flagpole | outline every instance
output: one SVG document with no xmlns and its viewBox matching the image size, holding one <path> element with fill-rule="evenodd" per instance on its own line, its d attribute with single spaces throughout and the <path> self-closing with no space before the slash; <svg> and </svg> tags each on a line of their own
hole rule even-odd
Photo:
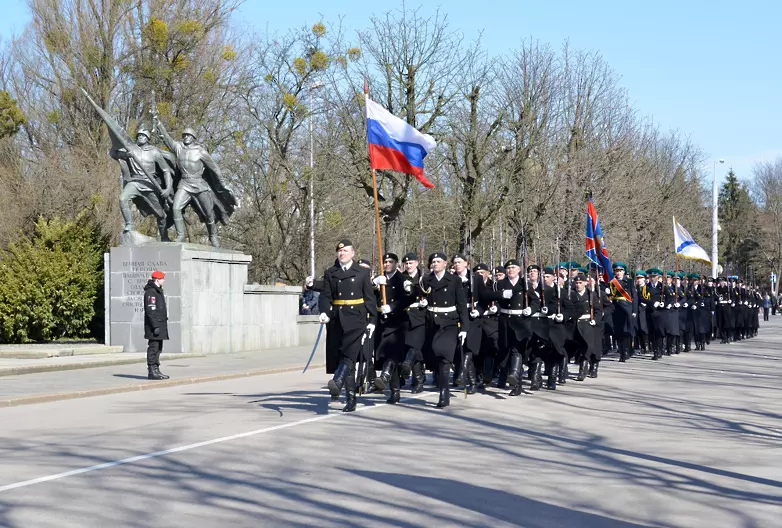
<svg viewBox="0 0 782 528">
<path fill-rule="evenodd" d="M 380 267 L 384 269 L 383 254 L 383 246 L 382 242 L 380 225 L 379 204 L 376 170 L 372 168 L 372 176 L 375 218 L 376 236 L 378 251 L 378 256 L 380 263 Z M 368 84 L 366 78 L 364 78 L 365 108 L 366 112 L 368 108 Z M 385 285 L 380 285 L 381 296 L 383 305 L 387 305 Z M 371 155 L 371 148 L 370 150 L 370 157 Z"/>
</svg>

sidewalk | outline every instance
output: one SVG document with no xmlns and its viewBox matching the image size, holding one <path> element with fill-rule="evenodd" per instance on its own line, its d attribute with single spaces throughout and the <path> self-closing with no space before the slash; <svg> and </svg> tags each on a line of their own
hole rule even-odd
<svg viewBox="0 0 782 528">
<path fill-rule="evenodd" d="M 162 353 L 161 370 L 172 379 L 161 381 L 147 381 L 145 359 L 135 354 L 104 354 L 99 358 L 104 361 L 110 356 L 121 356 L 115 359 L 125 363 L 106 366 L 87 368 L 80 366 L 70 367 L 77 370 L 62 370 L 32 374 L 0 376 L 0 407 L 5 407 L 150 389 L 299 370 L 303 369 L 312 350 L 311 346 L 265 350 L 251 353 L 221 354 L 201 356 Z M 309 369 L 323 369 L 325 364 L 325 339 L 322 339 Z M 76 357 L 57 358 L 61 368 L 68 368 L 68 363 L 76 364 L 86 357 Z M 29 363 L 34 360 L 0 360 L 0 368 L 12 368 L 6 362 Z"/>
</svg>

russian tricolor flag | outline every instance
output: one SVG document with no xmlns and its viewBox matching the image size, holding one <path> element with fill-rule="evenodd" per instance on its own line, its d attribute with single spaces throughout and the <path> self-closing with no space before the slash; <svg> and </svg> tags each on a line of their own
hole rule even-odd
<svg viewBox="0 0 782 528">
<path fill-rule="evenodd" d="M 412 175 L 423 185 L 428 188 L 435 188 L 433 184 L 424 176 L 424 159 L 431 150 L 435 148 L 436 142 L 431 136 L 420 132 L 403 120 L 388 112 L 385 108 L 366 97 L 368 142 L 369 146 L 370 163 L 373 170 L 392 170 Z"/>
</svg>

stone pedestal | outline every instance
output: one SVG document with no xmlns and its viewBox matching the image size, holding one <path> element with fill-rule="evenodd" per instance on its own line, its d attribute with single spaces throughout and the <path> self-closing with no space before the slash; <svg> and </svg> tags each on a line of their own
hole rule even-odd
<svg viewBox="0 0 782 528">
<path fill-rule="evenodd" d="M 114 247 L 105 255 L 106 301 L 106 343 L 113 346 L 122 345 L 125 352 L 141 352 L 146 350 L 143 323 L 144 319 L 143 290 L 153 271 L 158 269 L 166 273 L 164 288 L 168 311 L 168 324 L 170 340 L 164 343 L 164 352 L 195 352 L 218 353 L 246 350 L 241 339 L 233 337 L 237 330 L 241 334 L 244 321 L 245 293 L 250 256 L 239 252 L 194 244 L 155 242 L 137 246 Z M 293 340 L 293 345 L 299 344 L 297 335 Z M 295 323 L 295 312 L 290 315 Z"/>
</svg>

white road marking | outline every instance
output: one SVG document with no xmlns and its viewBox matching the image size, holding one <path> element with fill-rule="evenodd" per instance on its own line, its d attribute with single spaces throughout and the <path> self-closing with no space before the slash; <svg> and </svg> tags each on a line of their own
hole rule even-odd
<svg viewBox="0 0 782 528">
<path fill-rule="evenodd" d="M 0 487 L 0 493 L 52 481 L 101 470 L 151 459 L 221 443 L 272 432 L 341 416 L 346 417 L 353 413 L 334 412 L 330 414 L 322 415 L 293 422 L 232 435 L 149 453 L 64 472 L 6 485 Z M 358 406 L 355 412 L 361 412 L 391 406 L 386 403 Z M 428 399 L 434 396 L 439 396 L 439 392 L 428 393 L 402 398 L 402 402 L 420 399 Z"/>
</svg>

